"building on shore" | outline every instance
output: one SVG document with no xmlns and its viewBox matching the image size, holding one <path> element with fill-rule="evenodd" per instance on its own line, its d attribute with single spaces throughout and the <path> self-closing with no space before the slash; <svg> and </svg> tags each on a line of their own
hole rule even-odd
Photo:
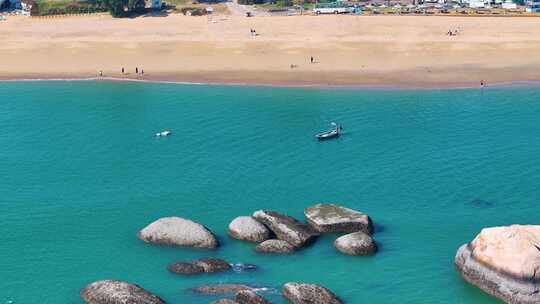
<svg viewBox="0 0 540 304">
<path fill-rule="evenodd" d="M 163 4 L 162 0 L 152 0 L 151 3 L 152 10 L 153 9 L 161 9 L 163 5 Z"/>
<path fill-rule="evenodd" d="M 458 0 L 458 3 L 465 5 L 471 8 L 477 9 L 482 8 L 489 8 L 493 6 L 498 7 L 502 7 L 506 9 L 516 9 L 517 5 L 511 0 Z M 533 0 L 536 1 L 540 1 L 540 0 Z"/>
<path fill-rule="evenodd" d="M 488 0 L 467 0 L 469 1 L 464 1 L 464 3 L 467 3 L 470 8 L 482 8 L 489 7 L 490 3 L 490 1 Z"/>
<path fill-rule="evenodd" d="M 535 13 L 536 13 L 540 12 L 540 0 L 526 0 L 525 3 L 525 8 L 526 12 Z"/>
<path fill-rule="evenodd" d="M 513 10 L 517 9 L 517 4 L 511 1 L 507 0 L 506 1 L 502 3 L 502 8 L 508 10 Z"/>
</svg>

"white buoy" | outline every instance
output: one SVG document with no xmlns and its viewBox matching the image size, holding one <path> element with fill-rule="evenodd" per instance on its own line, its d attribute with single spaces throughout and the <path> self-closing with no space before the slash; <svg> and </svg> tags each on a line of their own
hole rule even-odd
<svg viewBox="0 0 540 304">
<path fill-rule="evenodd" d="M 172 132 L 168 130 L 164 130 L 166 131 L 162 131 L 155 134 L 156 137 L 168 136 L 172 134 Z"/>
</svg>

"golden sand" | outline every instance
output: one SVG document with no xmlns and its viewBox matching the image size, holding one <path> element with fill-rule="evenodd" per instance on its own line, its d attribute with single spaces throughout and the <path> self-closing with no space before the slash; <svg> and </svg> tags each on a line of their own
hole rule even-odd
<svg viewBox="0 0 540 304">
<path fill-rule="evenodd" d="M 135 77 L 135 66 L 145 71 L 144 79 L 180 81 L 298 85 L 312 84 L 325 85 L 457 86 L 477 85 L 482 79 L 489 83 L 540 80 L 540 18 L 409 16 L 308 16 L 258 17 L 249 18 L 238 16 L 189 17 L 181 15 L 171 15 L 164 17 L 142 17 L 131 19 L 114 19 L 105 14 L 79 17 L 47 18 L 11 17 L 0 25 L 0 79 L 39 78 L 77 78 L 94 77 L 102 70 L 105 77 Z M 460 29 L 457 36 L 445 35 L 449 29 Z M 257 31 L 257 37 L 250 34 L 251 27 Z M 310 64 L 310 56 L 314 56 L 316 63 Z M 121 74 L 121 67 L 126 67 L 126 75 Z"/>
</svg>

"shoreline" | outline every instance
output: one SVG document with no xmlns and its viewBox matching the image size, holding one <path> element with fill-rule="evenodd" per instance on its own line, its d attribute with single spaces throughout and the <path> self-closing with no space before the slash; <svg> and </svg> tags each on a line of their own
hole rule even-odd
<svg viewBox="0 0 540 304">
<path fill-rule="evenodd" d="M 470 84 L 456 85 L 421 85 L 423 84 L 409 85 L 381 84 L 377 85 L 357 84 L 324 84 L 316 83 L 294 84 L 286 83 L 242 82 L 223 82 L 201 81 L 185 81 L 170 79 L 153 79 L 150 77 L 144 79 L 100 76 L 92 77 L 71 77 L 67 78 L 61 77 L 45 77 L 39 78 L 4 78 L 0 77 L 0 83 L 49 82 L 84 82 L 137 83 L 160 84 L 186 85 L 193 86 L 219 86 L 242 87 L 281 88 L 316 89 L 359 90 L 411 91 L 434 90 L 467 90 L 497 88 L 535 88 L 540 87 L 540 80 L 523 80 L 509 81 L 489 83 L 484 86 Z"/>
</svg>

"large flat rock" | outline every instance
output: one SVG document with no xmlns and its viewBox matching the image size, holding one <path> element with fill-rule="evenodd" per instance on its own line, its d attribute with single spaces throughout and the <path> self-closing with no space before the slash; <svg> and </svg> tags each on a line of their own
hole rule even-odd
<svg viewBox="0 0 540 304">
<path fill-rule="evenodd" d="M 307 225 L 295 219 L 295 218 L 272 211 L 268 211 L 258 210 L 253 215 L 254 218 L 266 226 L 275 234 L 278 239 L 283 240 L 298 248 L 307 244 L 314 240 L 319 234 Z"/>
<path fill-rule="evenodd" d="M 318 204 L 307 208 L 303 211 L 310 226 L 322 233 L 348 233 L 360 231 L 371 235 L 373 231 L 372 222 L 369 216 L 361 212 L 333 204 Z"/>
<path fill-rule="evenodd" d="M 165 217 L 157 220 L 147 226 L 138 233 L 138 237 L 145 242 L 161 245 L 178 246 L 187 246 L 191 247 L 213 249 L 219 246 L 219 242 L 213 233 L 203 225 L 190 220 L 179 217 Z"/>
<path fill-rule="evenodd" d="M 465 280 L 492 295 L 508 303 L 523 304 L 540 303 L 540 226 L 530 226 L 513 225 L 508 227 L 496 227 L 483 229 L 480 233 L 472 242 L 463 245 L 458 249 L 455 259 L 455 263 L 459 272 Z"/>
</svg>

